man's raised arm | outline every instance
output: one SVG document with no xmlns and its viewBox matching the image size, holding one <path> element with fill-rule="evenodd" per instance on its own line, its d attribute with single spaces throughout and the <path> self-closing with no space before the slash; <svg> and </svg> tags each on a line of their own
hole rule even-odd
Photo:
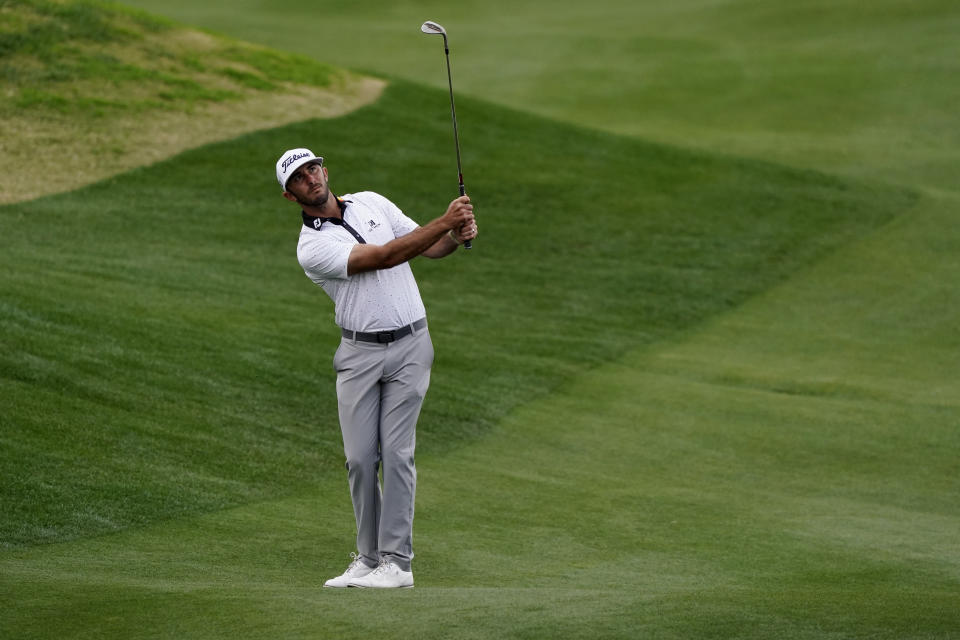
<svg viewBox="0 0 960 640">
<path fill-rule="evenodd" d="M 374 270 L 391 268 L 422 254 L 433 247 L 451 230 L 474 225 L 473 207 L 468 196 L 461 196 L 450 203 L 446 212 L 441 216 L 407 234 L 382 245 L 356 244 L 349 255 L 347 269 L 349 275 Z"/>
</svg>

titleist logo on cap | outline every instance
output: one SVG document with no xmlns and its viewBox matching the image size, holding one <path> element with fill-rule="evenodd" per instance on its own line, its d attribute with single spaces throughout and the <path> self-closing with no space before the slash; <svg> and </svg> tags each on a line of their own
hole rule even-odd
<svg viewBox="0 0 960 640">
<path fill-rule="evenodd" d="M 295 154 L 285 159 L 282 164 L 283 168 L 283 172 L 285 173 L 290 164 L 297 160 L 301 158 L 307 157 L 311 155 L 310 153 L 301 153 L 299 154 Z"/>
</svg>

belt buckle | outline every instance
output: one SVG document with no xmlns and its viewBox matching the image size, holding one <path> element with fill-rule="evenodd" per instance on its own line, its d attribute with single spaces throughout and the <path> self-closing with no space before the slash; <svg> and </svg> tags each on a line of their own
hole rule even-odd
<svg viewBox="0 0 960 640">
<path fill-rule="evenodd" d="M 395 331 L 386 331 L 382 332 L 378 332 L 376 335 L 377 339 L 377 343 L 385 344 L 386 343 L 390 343 L 396 340 Z"/>
</svg>

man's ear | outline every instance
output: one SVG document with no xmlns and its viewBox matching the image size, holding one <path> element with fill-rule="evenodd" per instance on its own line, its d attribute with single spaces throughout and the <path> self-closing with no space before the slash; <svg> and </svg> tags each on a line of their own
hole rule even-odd
<svg viewBox="0 0 960 640">
<path fill-rule="evenodd" d="M 290 192 L 285 190 L 282 194 L 283 197 L 288 200 L 292 202 L 296 202 L 296 196 L 295 196 L 291 193 Z"/>
</svg>

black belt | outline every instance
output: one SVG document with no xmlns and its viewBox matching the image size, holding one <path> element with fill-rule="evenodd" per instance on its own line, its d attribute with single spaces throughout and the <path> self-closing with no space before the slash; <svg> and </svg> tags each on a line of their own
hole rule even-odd
<svg viewBox="0 0 960 640">
<path fill-rule="evenodd" d="M 374 343 L 390 343 L 412 334 L 414 330 L 422 330 L 428 325 L 425 317 L 409 325 L 394 330 L 370 333 L 362 332 L 356 332 L 345 329 L 341 329 L 343 337 L 352 340 Z"/>
</svg>

